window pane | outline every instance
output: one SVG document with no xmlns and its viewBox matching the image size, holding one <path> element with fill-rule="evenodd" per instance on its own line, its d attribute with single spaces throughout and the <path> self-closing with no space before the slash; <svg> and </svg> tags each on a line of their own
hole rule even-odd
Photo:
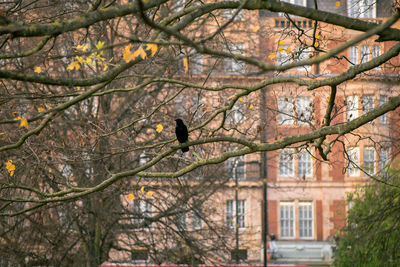
<svg viewBox="0 0 400 267">
<path fill-rule="evenodd" d="M 358 48 L 354 46 L 353 46 L 351 47 L 350 48 L 350 57 L 349 59 L 350 61 L 353 65 L 358 64 Z"/>
<path fill-rule="evenodd" d="M 358 117 L 358 96 L 348 96 L 346 97 L 347 111 L 347 120 L 349 121 L 354 119 Z"/>
<path fill-rule="evenodd" d="M 294 203 L 290 202 L 281 202 L 280 207 L 280 214 L 281 214 L 280 218 L 281 238 L 293 238 L 294 236 Z"/>
<path fill-rule="evenodd" d="M 279 97 L 278 102 L 278 113 L 279 111 L 278 118 L 278 124 L 283 125 L 290 125 L 294 123 L 293 115 L 294 110 L 293 99 L 289 97 Z"/>
<path fill-rule="evenodd" d="M 293 177 L 294 175 L 294 167 L 293 156 L 294 150 L 292 149 L 284 149 L 279 152 L 279 168 L 280 176 L 287 177 Z"/>
<path fill-rule="evenodd" d="M 374 99 L 373 95 L 363 95 L 362 98 L 362 104 L 363 114 L 364 114 L 372 110 L 373 110 L 374 106 Z"/>
<path fill-rule="evenodd" d="M 371 175 L 375 174 L 375 149 L 372 147 L 365 147 L 364 150 L 364 162 L 363 166 L 364 170 L 367 174 Z"/>
<path fill-rule="evenodd" d="M 312 104 L 311 97 L 297 97 L 297 110 L 298 124 L 306 124 L 309 122 L 311 122 L 312 116 Z"/>
<path fill-rule="evenodd" d="M 313 166 L 312 157 L 310 153 L 310 152 L 305 149 L 302 149 L 298 154 L 298 176 L 301 177 L 312 177 L 313 171 Z"/>
<path fill-rule="evenodd" d="M 361 59 L 360 63 L 364 63 L 368 61 L 369 59 L 369 46 L 365 45 L 362 45 L 361 48 Z"/>
<path fill-rule="evenodd" d="M 299 202 L 299 237 L 302 238 L 312 238 L 313 236 L 313 217 L 312 206 L 312 202 Z"/>
<path fill-rule="evenodd" d="M 387 113 L 384 114 L 379 117 L 379 122 L 382 124 L 386 124 L 387 122 Z M 384 95 L 380 95 L 379 101 L 379 105 L 383 105 L 387 101 L 387 97 Z"/>
<path fill-rule="evenodd" d="M 359 154 L 360 156 L 359 148 L 357 147 L 352 147 L 348 149 L 349 164 L 348 167 L 348 176 L 351 177 L 359 176 L 359 167 L 358 169 L 359 163 Z"/>
</svg>

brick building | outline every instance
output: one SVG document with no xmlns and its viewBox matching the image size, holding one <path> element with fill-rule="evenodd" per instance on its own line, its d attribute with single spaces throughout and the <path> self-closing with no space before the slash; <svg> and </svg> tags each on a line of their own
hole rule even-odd
<svg viewBox="0 0 400 267">
<path fill-rule="evenodd" d="M 384 175 L 384 166 L 390 162 L 396 152 L 392 139 L 396 135 L 394 127 L 396 119 L 394 114 L 388 113 L 354 131 L 352 135 L 328 137 L 324 142 L 333 142 L 326 161 L 310 143 L 266 153 L 252 154 L 228 160 L 225 165 L 233 179 L 225 185 L 223 192 L 217 192 L 213 203 L 219 210 L 219 216 L 231 230 L 232 243 L 237 237 L 240 257 L 242 262 L 261 263 L 263 258 L 262 250 L 263 212 L 263 194 L 264 178 L 267 182 L 267 195 L 268 233 L 276 236 L 277 251 L 272 261 L 280 263 L 303 263 L 313 265 L 329 265 L 334 255 L 335 241 L 338 232 L 346 223 L 346 212 L 352 205 L 346 201 L 346 194 L 370 179 L 369 175 Z M 360 33 L 319 22 L 315 35 L 313 21 L 294 16 L 289 19 L 282 14 L 260 11 L 258 17 L 247 11 L 241 11 L 226 34 L 229 41 L 229 49 L 233 53 L 242 53 L 246 51 L 258 51 L 258 56 L 268 62 L 282 65 L 315 56 L 320 49 L 337 47 Z M 259 107 L 256 111 L 251 111 L 239 103 L 232 109 L 231 120 L 238 123 L 248 116 L 252 117 L 265 133 L 260 141 L 267 142 L 289 134 L 306 133 L 315 125 L 322 125 L 332 88 L 325 87 L 312 91 L 290 83 L 267 86 L 253 103 Z M 294 68 L 287 71 L 266 73 L 261 75 L 254 72 L 252 68 L 232 59 L 223 60 L 219 69 L 212 74 L 209 83 L 217 86 L 219 80 L 226 79 L 243 85 L 250 81 L 261 81 L 266 77 L 303 77 L 312 80 L 325 80 L 344 72 L 353 66 L 378 57 L 381 53 L 390 49 L 393 44 L 389 42 L 375 42 L 376 37 L 372 37 L 346 49 L 338 56 L 319 64 Z M 334 115 L 331 124 L 351 121 L 386 101 L 391 96 L 399 93 L 398 72 L 387 63 L 337 86 Z M 391 14 L 391 1 L 348 1 L 317 1 L 319 9 L 382 24 Z M 207 75 L 206 67 L 215 64 L 214 59 L 195 55 L 191 59 L 192 78 L 200 80 Z M 286 2 L 314 8 L 314 0 L 291 1 Z M 399 63 L 399 57 L 390 62 Z M 299 36 L 300 42 L 292 42 Z M 239 227 L 236 237 L 235 226 Z M 253 26 L 249 32 L 249 22 Z M 235 262 L 235 252 L 231 260 Z M 234 194 L 237 187 L 237 198 Z M 228 18 L 232 13 L 226 14 Z M 238 188 L 235 183 L 237 178 Z"/>
</svg>

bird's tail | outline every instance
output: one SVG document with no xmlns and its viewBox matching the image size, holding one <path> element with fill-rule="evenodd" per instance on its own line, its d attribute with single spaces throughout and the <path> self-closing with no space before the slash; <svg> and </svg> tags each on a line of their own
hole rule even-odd
<svg viewBox="0 0 400 267">
<path fill-rule="evenodd" d="M 185 148 L 181 148 L 181 151 L 184 153 L 189 151 L 189 147 L 183 147 Z"/>
</svg>

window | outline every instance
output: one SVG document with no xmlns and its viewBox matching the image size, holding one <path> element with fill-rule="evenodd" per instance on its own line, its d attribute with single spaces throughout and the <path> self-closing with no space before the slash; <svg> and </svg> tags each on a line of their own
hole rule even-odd
<svg viewBox="0 0 400 267">
<path fill-rule="evenodd" d="M 348 9 L 348 16 L 354 18 L 375 18 L 376 16 L 376 0 L 349 0 L 347 1 Z"/>
<path fill-rule="evenodd" d="M 178 213 L 174 218 L 176 226 L 179 231 L 181 231 L 185 230 L 187 226 L 186 219 L 186 209 L 187 209 L 186 205 L 184 205 L 177 208 L 177 213 Z"/>
<path fill-rule="evenodd" d="M 201 229 L 202 227 L 202 207 L 200 206 L 196 206 L 192 212 L 192 228 L 195 230 Z"/>
<path fill-rule="evenodd" d="M 287 45 L 279 45 L 278 48 L 278 52 L 277 50 L 276 57 L 277 63 L 278 65 L 282 65 L 288 63 L 291 57 L 289 52 L 288 51 L 289 46 Z"/>
<path fill-rule="evenodd" d="M 136 261 L 146 261 L 148 258 L 148 249 L 144 248 L 142 249 L 133 249 L 131 252 L 131 260 Z"/>
<path fill-rule="evenodd" d="M 358 48 L 355 46 L 351 46 L 350 49 L 350 63 L 354 65 L 358 63 Z"/>
<path fill-rule="evenodd" d="M 365 172 L 370 175 L 374 175 L 375 173 L 375 149 L 372 147 L 365 147 L 364 150 L 364 162 L 363 167 Z"/>
<path fill-rule="evenodd" d="M 312 202 L 299 202 L 299 238 L 312 238 L 313 236 L 313 207 Z"/>
<path fill-rule="evenodd" d="M 301 149 L 299 153 L 298 154 L 298 176 L 301 177 L 312 177 L 313 171 L 313 166 L 312 159 L 311 155 L 309 151 L 305 149 Z"/>
<path fill-rule="evenodd" d="M 380 46 L 378 45 L 374 45 L 372 48 L 372 57 L 373 59 L 379 57 L 381 53 Z M 374 68 L 374 70 L 378 70 L 382 67 L 378 66 Z"/>
<path fill-rule="evenodd" d="M 384 114 L 379 117 L 379 122 L 382 124 L 386 124 L 387 122 L 387 113 Z M 384 95 L 380 95 L 379 100 L 379 105 L 383 105 L 387 101 L 387 97 Z"/>
<path fill-rule="evenodd" d="M 348 158 L 349 162 L 348 167 L 348 176 L 351 177 L 356 177 L 360 175 L 358 165 L 359 167 L 359 160 L 360 152 L 358 147 L 352 147 L 348 149 Z"/>
<path fill-rule="evenodd" d="M 203 70 L 203 56 L 200 54 L 196 54 L 190 57 L 191 61 L 190 59 L 191 64 L 190 69 L 192 74 L 202 74 Z"/>
<path fill-rule="evenodd" d="M 306 7 L 306 0 L 282 0 L 282 2 L 284 2 L 292 4 L 301 6 Z"/>
<path fill-rule="evenodd" d="M 225 9 L 224 12 L 225 19 L 229 20 L 230 18 L 231 20 L 232 16 L 234 16 L 235 12 L 236 14 L 237 9 Z M 244 11 L 242 10 L 244 9 L 240 10 L 238 14 L 237 13 L 234 19 L 235 20 L 242 20 L 244 16 Z"/>
<path fill-rule="evenodd" d="M 365 45 L 362 45 L 361 48 L 361 59 L 360 63 L 364 63 L 368 61 L 369 59 L 369 54 L 370 54 L 369 50 L 369 46 Z"/>
<path fill-rule="evenodd" d="M 279 152 L 279 175 L 282 177 L 293 177 L 294 175 L 294 163 L 293 159 L 294 151 L 293 149 L 284 149 Z"/>
<path fill-rule="evenodd" d="M 283 238 L 294 238 L 294 202 L 280 202 L 280 237 Z"/>
<path fill-rule="evenodd" d="M 236 225 L 237 225 L 239 229 L 241 229 L 245 228 L 245 200 L 238 200 L 238 207 L 237 218 L 236 215 L 236 202 L 233 200 L 227 200 L 226 205 L 226 221 L 227 225 L 230 229 L 234 229 Z"/>
<path fill-rule="evenodd" d="M 347 113 L 347 120 L 350 121 L 358 117 L 358 96 L 348 96 L 346 97 Z"/>
<path fill-rule="evenodd" d="M 297 46 L 296 51 L 297 49 L 297 55 L 298 61 L 306 60 L 310 58 L 311 52 L 311 47 L 303 47 Z M 300 66 L 296 68 L 299 70 L 309 70 L 311 69 L 311 65 L 303 65 L 305 66 Z"/>
<path fill-rule="evenodd" d="M 290 125 L 294 123 L 294 112 L 293 108 L 294 108 L 293 102 L 293 98 L 287 97 L 279 97 L 278 102 L 278 113 L 279 111 L 278 118 L 278 124 L 281 125 Z"/>
<path fill-rule="evenodd" d="M 136 225 L 144 223 L 146 219 L 151 217 L 152 213 L 152 205 L 150 200 L 144 200 L 137 199 L 133 200 L 133 207 L 132 211 L 133 215 L 132 224 Z"/>
<path fill-rule="evenodd" d="M 374 96 L 372 95 L 363 95 L 362 98 L 362 106 L 363 114 L 365 114 L 373 110 L 374 106 Z"/>
<path fill-rule="evenodd" d="M 245 68 L 243 63 L 232 58 L 224 58 L 224 69 L 225 73 L 230 74 L 236 74 L 236 75 L 245 73 Z M 238 54 L 242 54 L 243 50 L 243 44 L 228 44 L 229 48 L 227 52 L 228 52 L 234 55 Z"/>
<path fill-rule="evenodd" d="M 188 114 L 186 106 L 187 102 L 187 96 L 181 93 L 175 98 L 175 108 L 176 116 L 179 117 L 187 117 L 187 113 Z"/>
<path fill-rule="evenodd" d="M 234 261 L 238 259 L 240 260 L 238 261 L 243 261 L 247 260 L 248 256 L 247 253 L 247 249 L 240 249 L 236 250 L 231 250 L 231 260 Z"/>
<path fill-rule="evenodd" d="M 244 106 L 242 102 L 236 102 L 234 106 L 233 106 L 231 110 L 227 115 L 227 122 L 230 123 L 241 123 L 243 122 L 245 118 L 244 111 Z"/>
<path fill-rule="evenodd" d="M 246 178 L 246 162 L 245 155 L 242 155 L 242 156 L 230 158 L 227 161 L 226 166 L 229 174 L 232 179 L 245 180 Z"/>
<path fill-rule="evenodd" d="M 389 150 L 386 148 L 382 148 L 380 153 L 381 171 L 382 176 L 387 176 L 386 166 L 389 162 Z"/>
<path fill-rule="evenodd" d="M 296 108 L 298 115 L 297 113 L 298 120 L 298 124 L 306 124 L 309 122 L 311 122 L 312 116 L 312 104 L 311 97 L 305 97 L 301 96 L 303 97 L 297 97 L 297 104 Z"/>
</svg>

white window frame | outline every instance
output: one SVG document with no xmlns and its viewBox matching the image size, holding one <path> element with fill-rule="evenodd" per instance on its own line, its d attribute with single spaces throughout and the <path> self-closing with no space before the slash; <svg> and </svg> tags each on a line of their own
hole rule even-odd
<svg viewBox="0 0 400 267">
<path fill-rule="evenodd" d="M 237 10 L 238 9 L 226 9 L 222 12 L 224 12 L 224 16 L 227 20 L 231 19 L 233 15 L 234 15 Z M 239 12 L 234 19 L 234 21 L 241 20 L 244 18 L 244 11 L 243 9 L 239 11 Z"/>
<path fill-rule="evenodd" d="M 301 177 L 305 177 L 309 178 L 312 177 L 313 173 L 313 161 L 311 153 L 306 149 L 302 148 L 298 153 L 298 176 Z"/>
<path fill-rule="evenodd" d="M 134 199 L 132 203 L 132 212 L 134 216 L 139 216 L 139 218 L 132 218 L 131 223 L 137 225 L 143 222 L 146 218 L 150 218 L 152 215 L 153 211 L 153 207 L 151 201 L 152 200 L 145 199 L 147 200 L 141 199 Z M 144 229 L 148 230 L 152 227 L 148 226 L 144 228 L 136 228 L 135 230 L 139 231 Z"/>
<path fill-rule="evenodd" d="M 297 46 L 296 49 L 297 55 L 297 59 L 298 61 L 307 60 L 309 59 L 312 52 L 311 47 L 303 47 Z M 297 70 L 303 70 L 310 71 L 311 69 L 311 65 L 305 65 L 301 66 L 299 66 L 298 65 Z"/>
<path fill-rule="evenodd" d="M 376 18 L 376 0 L 347 0 L 347 2 L 348 16 L 354 18 Z"/>
<path fill-rule="evenodd" d="M 308 123 L 306 122 L 311 122 L 312 118 L 312 101 L 311 97 L 307 96 L 300 96 L 295 100 L 297 100 L 296 105 L 296 110 L 298 115 L 298 119 L 297 121 L 299 125 L 305 125 Z"/>
<path fill-rule="evenodd" d="M 374 147 L 364 147 L 364 156 L 363 161 L 364 159 L 363 165 L 364 172 L 370 175 L 374 175 L 375 173 L 376 168 L 375 163 L 375 151 Z"/>
<path fill-rule="evenodd" d="M 372 48 L 372 59 L 374 59 L 380 56 L 381 54 L 381 49 L 380 45 L 373 45 Z M 373 69 L 376 70 L 380 70 L 381 68 L 380 64 L 379 66 L 377 66 Z"/>
<path fill-rule="evenodd" d="M 279 97 L 278 100 L 278 124 L 281 125 L 290 125 L 294 124 L 294 107 L 293 98 L 289 97 Z"/>
<path fill-rule="evenodd" d="M 360 175 L 359 164 L 360 166 L 360 151 L 359 147 L 350 147 L 347 152 L 348 154 L 349 159 L 348 166 L 348 176 L 351 177 L 359 177 Z"/>
<path fill-rule="evenodd" d="M 231 175 L 231 179 L 235 179 L 236 178 L 239 180 L 245 180 L 246 178 L 246 155 L 242 155 L 237 157 L 232 157 L 227 160 L 226 166 L 228 171 Z M 236 173 L 233 172 L 236 171 Z"/>
<path fill-rule="evenodd" d="M 224 58 L 223 63 L 224 72 L 227 74 L 240 75 L 245 73 L 245 67 L 244 63 L 233 58 Z M 233 55 L 238 54 L 242 54 L 244 50 L 244 46 L 243 43 L 238 43 L 232 44 L 234 43 L 228 43 L 229 49 L 227 49 L 227 52 L 233 54 Z"/>
<path fill-rule="evenodd" d="M 236 201 L 231 199 L 226 201 L 226 223 L 228 228 L 231 229 L 235 229 L 237 223 L 239 230 L 244 230 L 246 227 L 246 201 L 244 200 L 238 200 L 238 211 L 237 218 L 235 217 L 236 215 Z"/>
<path fill-rule="evenodd" d="M 386 170 L 385 168 L 388 163 L 389 165 L 389 148 L 381 148 L 380 153 L 380 167 L 382 176 L 386 176 L 387 174 Z"/>
<path fill-rule="evenodd" d="M 356 46 L 351 46 L 349 50 L 349 61 L 354 65 L 358 64 L 359 61 L 358 56 L 358 47 Z"/>
<path fill-rule="evenodd" d="M 365 63 L 369 61 L 369 57 L 370 53 L 369 46 L 367 45 L 362 45 L 360 48 L 360 64 Z"/>
<path fill-rule="evenodd" d="M 299 201 L 298 206 L 298 211 L 299 239 L 313 239 L 314 237 L 314 215 L 313 202 L 311 201 Z"/>
<path fill-rule="evenodd" d="M 369 112 L 374 109 L 374 95 L 363 95 L 362 98 L 362 108 L 363 114 L 365 114 Z"/>
<path fill-rule="evenodd" d="M 192 74 L 198 75 L 203 73 L 203 69 L 204 63 L 203 64 L 204 58 L 202 54 L 193 54 L 190 58 L 191 67 L 190 70 Z"/>
<path fill-rule="evenodd" d="M 353 96 L 348 96 L 346 97 L 347 113 L 347 121 L 349 121 L 353 120 L 359 116 L 358 97 L 357 95 L 351 95 Z"/>
<path fill-rule="evenodd" d="M 278 45 L 276 53 L 276 61 L 277 65 L 282 65 L 286 64 L 290 62 L 291 55 L 287 53 L 287 49 L 291 46 L 287 45 Z M 282 50 L 280 51 L 279 52 L 281 46 Z"/>
<path fill-rule="evenodd" d="M 380 124 L 387 124 L 387 113 L 384 114 L 379 117 L 379 120 Z M 379 98 L 379 105 L 382 105 L 387 102 L 387 96 L 385 95 L 380 95 Z"/>
<path fill-rule="evenodd" d="M 279 176 L 282 177 L 294 177 L 294 149 L 288 148 L 279 151 Z"/>
<path fill-rule="evenodd" d="M 279 212 L 280 226 L 280 238 L 283 239 L 294 239 L 295 237 L 296 222 L 295 217 L 295 205 L 294 201 L 281 201 L 280 204 Z"/>
</svg>

